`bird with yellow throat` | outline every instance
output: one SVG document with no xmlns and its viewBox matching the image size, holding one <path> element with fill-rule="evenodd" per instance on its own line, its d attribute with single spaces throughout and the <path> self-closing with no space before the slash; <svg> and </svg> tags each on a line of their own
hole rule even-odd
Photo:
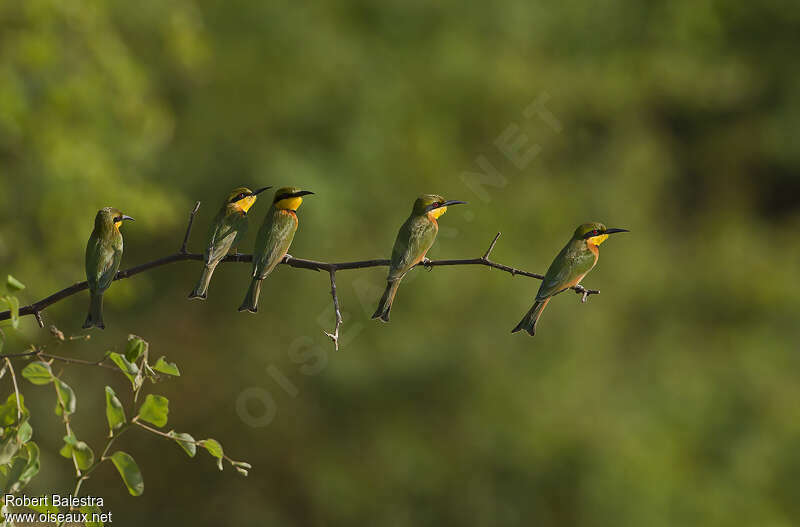
<svg viewBox="0 0 800 527">
<path fill-rule="evenodd" d="M 435 241 L 438 231 L 438 219 L 447 211 L 447 207 L 458 204 L 467 204 L 463 201 L 445 200 L 442 196 L 431 194 L 423 194 L 415 201 L 411 214 L 399 230 L 393 249 L 387 281 L 387 287 L 372 318 L 388 322 L 391 308 L 400 283 L 402 279 L 408 271 L 421 262 L 425 261 L 426 255 Z"/>
<path fill-rule="evenodd" d="M 87 243 L 85 258 L 85 267 L 87 280 L 90 293 L 90 303 L 88 315 L 83 325 L 84 329 L 95 327 L 104 329 L 103 312 L 103 295 L 113 281 L 119 269 L 123 252 L 123 240 L 120 230 L 123 221 L 134 221 L 132 217 L 122 214 L 117 208 L 107 207 L 99 210 L 95 218 L 94 228 Z"/>
<path fill-rule="evenodd" d="M 552 297 L 570 288 L 577 286 L 588 273 L 597 263 L 599 256 L 599 247 L 612 233 L 629 232 L 627 229 L 607 228 L 601 223 L 594 222 L 580 225 L 566 245 L 556 257 L 548 269 L 539 289 L 533 306 L 511 333 L 526 330 L 531 336 L 535 335 L 536 327 L 540 316 Z"/>
<path fill-rule="evenodd" d="M 208 233 L 204 253 L 204 266 L 200 277 L 193 291 L 189 294 L 189 298 L 205 300 L 207 296 L 208 289 L 211 279 L 216 267 L 232 248 L 238 247 L 248 228 L 248 212 L 257 200 L 257 195 L 272 187 L 264 187 L 254 191 L 244 187 L 239 187 L 229 193 L 213 221 Z"/>
<path fill-rule="evenodd" d="M 277 190 L 271 206 L 257 235 L 253 258 L 253 267 L 251 283 L 239 311 L 257 312 L 262 281 L 266 278 L 283 259 L 288 252 L 299 224 L 296 212 L 303 201 L 303 196 L 315 193 L 295 187 L 285 187 Z"/>
</svg>

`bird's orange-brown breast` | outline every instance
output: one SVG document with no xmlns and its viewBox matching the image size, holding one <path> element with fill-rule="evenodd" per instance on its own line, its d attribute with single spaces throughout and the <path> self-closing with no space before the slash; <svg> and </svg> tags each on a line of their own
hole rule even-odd
<svg viewBox="0 0 800 527">
<path fill-rule="evenodd" d="M 299 225 L 299 221 L 297 216 L 294 210 L 286 209 L 279 209 L 279 213 L 282 214 L 288 215 L 293 218 L 294 222 L 297 227 Z"/>
</svg>

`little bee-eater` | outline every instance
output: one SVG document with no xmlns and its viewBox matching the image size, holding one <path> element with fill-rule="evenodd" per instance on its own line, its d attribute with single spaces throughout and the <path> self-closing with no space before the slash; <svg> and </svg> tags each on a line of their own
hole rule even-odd
<svg viewBox="0 0 800 527">
<path fill-rule="evenodd" d="M 525 329 L 531 336 L 535 335 L 536 326 L 539 318 L 552 297 L 566 290 L 579 284 L 597 262 L 599 257 L 599 246 L 607 239 L 610 234 L 629 231 L 625 229 L 607 228 L 601 223 L 586 223 L 578 227 L 569 241 L 550 265 L 539 289 L 533 306 L 521 321 L 512 331 L 512 333 Z"/>
<path fill-rule="evenodd" d="M 122 223 L 127 220 L 135 221 L 134 219 L 121 213 L 118 209 L 107 207 L 100 210 L 96 215 L 94 228 L 87 244 L 85 259 L 86 276 L 90 292 L 90 302 L 89 313 L 82 328 L 87 329 L 92 327 L 105 328 L 102 313 L 102 303 L 103 293 L 110 286 L 116 275 L 120 265 L 123 252 L 123 240 L 120 230 Z"/>
<path fill-rule="evenodd" d="M 427 253 L 434 243 L 439 228 L 437 219 L 445 213 L 448 206 L 467 203 L 453 200 L 447 201 L 439 195 L 423 194 L 415 201 L 411 214 L 399 230 L 393 249 L 387 281 L 387 287 L 372 318 L 378 318 L 384 322 L 388 322 L 390 312 L 399 284 L 407 272 L 419 263 L 424 261 Z"/>
<path fill-rule="evenodd" d="M 272 204 L 257 235 L 253 257 L 253 264 L 252 281 L 239 311 L 257 312 L 260 293 L 261 283 L 283 259 L 287 253 L 292 242 L 299 223 L 296 212 L 303 201 L 303 196 L 315 193 L 294 187 L 285 187 L 277 190 Z"/>
<path fill-rule="evenodd" d="M 223 203 L 210 228 L 207 238 L 207 244 L 204 253 L 204 267 L 198 283 L 190 294 L 188 298 L 206 299 L 210 280 L 218 263 L 226 256 L 232 247 L 238 247 L 238 244 L 247 232 L 248 224 L 247 213 L 257 200 L 257 195 L 272 187 L 264 187 L 254 192 L 245 187 L 239 187 L 232 191 Z"/>
</svg>

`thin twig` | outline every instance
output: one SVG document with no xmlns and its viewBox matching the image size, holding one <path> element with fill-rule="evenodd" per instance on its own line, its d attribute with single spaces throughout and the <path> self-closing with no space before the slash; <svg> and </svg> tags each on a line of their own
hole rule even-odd
<svg viewBox="0 0 800 527">
<path fill-rule="evenodd" d="M 200 201 L 197 201 L 193 210 L 191 211 L 189 220 L 183 241 L 183 242 L 179 251 L 180 254 L 187 254 L 187 246 L 190 236 L 194 220 L 195 217 L 200 207 L 201 203 Z"/>
<path fill-rule="evenodd" d="M 21 421 L 22 416 L 22 412 L 20 399 L 20 395 L 16 378 L 14 369 L 8 357 L 5 357 L 5 361 L 8 368 L 11 374 L 12 381 L 16 399 L 17 410 L 18 412 L 18 417 L 17 422 Z"/>
<path fill-rule="evenodd" d="M 339 350 L 339 330 L 342 323 L 343 322 L 337 293 L 335 275 L 335 269 L 329 270 L 331 286 L 331 296 L 332 294 L 336 323 L 335 328 L 333 333 L 325 332 L 325 333 L 333 342 L 335 346 L 335 350 Z"/>
<path fill-rule="evenodd" d="M 498 240 L 501 235 L 501 232 L 498 232 L 485 253 L 484 254 L 482 259 L 487 260 L 490 254 L 494 248 Z"/>
<path fill-rule="evenodd" d="M 123 373 L 115 366 L 105 363 L 107 356 L 105 356 L 99 361 L 90 361 L 81 359 L 64 357 L 47 353 L 40 349 L 36 348 L 26 352 L 0 355 L 0 359 L 22 359 L 35 357 L 45 361 L 45 359 L 53 361 L 57 361 L 72 364 L 93 366 L 97 366 Z"/>
<path fill-rule="evenodd" d="M 70 364 L 74 364 L 92 366 L 96 366 L 124 373 L 118 367 L 105 363 L 107 356 L 105 356 L 99 361 L 91 361 L 80 359 L 70 358 L 49 354 L 49 353 L 40 352 L 36 354 L 38 357 L 58 361 Z"/>
<path fill-rule="evenodd" d="M 73 491 L 72 496 L 78 496 L 82 485 L 98 467 L 102 463 L 110 459 L 107 455 L 114 442 L 130 427 L 130 423 L 124 423 L 116 433 L 109 438 L 100 457 L 94 461 L 94 463 L 81 475 L 76 478 L 76 484 Z"/>
<path fill-rule="evenodd" d="M 205 446 L 205 440 L 189 440 L 177 437 L 164 432 L 146 425 L 139 420 L 139 416 L 135 416 L 131 421 L 131 423 L 136 425 L 143 429 L 161 437 L 174 441 L 178 441 L 185 443 L 193 444 L 202 448 Z M 235 466 L 238 462 L 227 455 L 223 453 L 223 459 Z"/>
</svg>

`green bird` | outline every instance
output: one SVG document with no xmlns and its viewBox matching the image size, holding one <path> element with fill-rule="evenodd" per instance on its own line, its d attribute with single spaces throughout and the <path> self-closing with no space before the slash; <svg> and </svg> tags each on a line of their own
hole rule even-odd
<svg viewBox="0 0 800 527">
<path fill-rule="evenodd" d="M 239 311 L 257 312 L 260 293 L 261 283 L 283 259 L 288 252 L 299 224 L 296 212 L 303 201 L 303 196 L 315 193 L 303 190 L 296 187 L 285 187 L 277 190 L 272 204 L 266 215 L 257 236 L 253 257 L 252 281 Z"/>
<path fill-rule="evenodd" d="M 122 223 L 127 220 L 134 221 L 134 219 L 121 213 L 117 208 L 107 207 L 100 210 L 96 215 L 94 228 L 87 244 L 85 258 L 85 267 L 90 296 L 89 313 L 82 328 L 87 329 L 92 327 L 105 328 L 102 313 L 102 304 L 103 294 L 113 281 L 119 269 L 123 252 L 123 240 L 120 230 Z"/>
<path fill-rule="evenodd" d="M 434 243 L 439 228 L 437 219 L 445 213 L 448 206 L 459 204 L 466 204 L 467 202 L 454 200 L 446 201 L 442 196 L 431 194 L 423 194 L 415 202 L 410 216 L 401 227 L 394 244 L 387 281 L 387 287 L 372 318 L 388 322 L 390 312 L 397 290 L 402 279 L 408 271 L 421 262 L 425 262 L 427 253 Z"/>
<path fill-rule="evenodd" d="M 208 233 L 206 247 L 204 251 L 204 260 L 205 264 L 198 282 L 193 291 L 189 294 L 189 298 L 194 298 L 203 300 L 207 298 L 208 287 L 217 264 L 228 254 L 232 247 L 237 247 L 247 231 L 248 227 L 247 213 L 257 200 L 257 195 L 272 187 L 264 187 L 254 192 L 245 187 L 240 187 L 233 190 L 227 197 L 213 221 Z"/>
<path fill-rule="evenodd" d="M 579 284 L 597 262 L 599 257 L 599 246 L 607 239 L 610 234 L 629 231 L 625 229 L 613 228 L 608 229 L 601 223 L 585 223 L 578 227 L 569 241 L 556 257 L 549 267 L 538 291 L 534 305 L 520 322 L 512 331 L 512 334 L 524 329 L 532 336 L 535 335 L 536 326 L 539 318 L 552 297 L 566 290 Z"/>
</svg>

